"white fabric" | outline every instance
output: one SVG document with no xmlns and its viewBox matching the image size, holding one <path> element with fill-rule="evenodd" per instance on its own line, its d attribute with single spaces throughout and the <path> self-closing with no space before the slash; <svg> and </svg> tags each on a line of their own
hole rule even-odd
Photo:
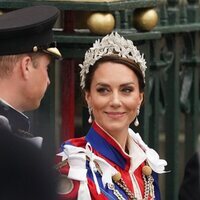
<svg viewBox="0 0 200 200">
<path fill-rule="evenodd" d="M 127 147 L 129 151 L 129 155 L 128 155 L 130 158 L 130 167 L 129 172 L 130 170 L 133 174 L 134 172 L 141 164 L 142 163 L 147 159 L 147 157 L 143 149 L 135 142 L 133 138 L 129 135 L 127 143 Z"/>
<path fill-rule="evenodd" d="M 62 156 L 62 161 L 66 159 L 68 159 L 69 167 L 70 165 L 68 176 L 68 178 L 75 180 L 80 181 L 79 192 L 78 190 L 78 195 L 77 199 L 80 200 L 91 200 L 91 198 L 89 190 L 87 183 L 87 179 L 86 174 L 87 176 L 86 161 L 86 156 L 85 149 L 80 147 L 76 147 L 69 145 L 65 145 L 64 147 L 64 151 L 56 155 L 61 156 Z"/>
<path fill-rule="evenodd" d="M 90 193 L 87 183 L 87 181 L 81 181 L 80 184 L 78 194 L 77 200 L 91 200 L 91 196 Z"/>
<path fill-rule="evenodd" d="M 90 162 L 90 166 L 93 166 L 90 168 L 93 174 L 94 180 L 95 181 L 96 177 L 95 173 L 97 170 L 95 164 L 95 162 L 97 162 L 101 170 L 102 174 L 102 181 L 104 188 L 107 183 L 113 183 L 112 178 L 112 176 L 116 174 L 117 172 L 118 171 L 103 159 L 97 156 L 93 153 L 92 152 L 92 148 L 90 144 L 88 142 L 86 145 L 86 153 L 89 158 Z M 97 193 L 100 189 L 99 188 L 98 182 L 95 182 L 96 187 L 97 185 Z"/>
<path fill-rule="evenodd" d="M 152 169 L 154 171 L 160 174 L 168 172 L 166 170 L 165 172 L 165 167 L 167 164 L 168 163 L 164 160 L 159 158 L 159 156 L 157 152 L 153 149 L 148 147 L 144 142 L 139 134 L 140 133 L 135 133 L 132 129 L 128 128 L 130 129 L 128 130 L 130 135 L 133 139 L 144 151 L 146 155 L 147 161 L 149 165 Z"/>
<path fill-rule="evenodd" d="M 68 159 L 69 167 L 70 165 L 68 176 L 71 179 L 80 181 L 81 185 L 81 187 L 79 187 L 78 198 L 79 199 L 85 199 L 90 200 L 91 198 L 87 184 L 87 180 L 86 173 L 87 175 L 86 164 L 86 155 L 89 159 L 89 163 L 91 171 L 93 175 L 94 182 L 97 190 L 97 193 L 100 194 L 100 189 L 95 172 L 97 171 L 95 164 L 96 161 L 103 173 L 102 176 L 102 181 L 104 186 L 104 188 L 107 183 L 113 183 L 112 180 L 112 176 L 117 173 L 117 170 L 110 165 L 106 161 L 92 153 L 92 148 L 91 146 L 88 142 L 86 145 L 86 149 L 80 147 L 76 147 L 69 145 L 65 145 L 64 147 L 64 151 L 56 155 L 61 156 L 62 156 L 62 160 Z"/>
</svg>

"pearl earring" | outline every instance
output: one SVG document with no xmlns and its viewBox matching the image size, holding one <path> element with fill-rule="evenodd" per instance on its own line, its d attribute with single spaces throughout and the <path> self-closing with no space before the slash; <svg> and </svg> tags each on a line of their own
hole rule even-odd
<svg viewBox="0 0 200 200">
<path fill-rule="evenodd" d="M 92 108 L 90 107 L 88 107 L 89 116 L 88 121 L 88 123 L 92 123 L 93 119 L 92 121 Z"/>
<path fill-rule="evenodd" d="M 139 121 L 137 117 L 139 115 L 140 111 L 140 107 L 138 107 L 136 113 L 136 117 L 134 123 L 135 126 L 138 126 L 139 125 Z"/>
</svg>

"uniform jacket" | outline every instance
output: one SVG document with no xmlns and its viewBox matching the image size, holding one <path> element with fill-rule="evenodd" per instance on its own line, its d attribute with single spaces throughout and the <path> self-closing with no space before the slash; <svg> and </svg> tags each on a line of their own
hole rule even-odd
<svg viewBox="0 0 200 200">
<path fill-rule="evenodd" d="M 138 200 L 142 200 L 144 196 L 144 190 L 145 184 L 142 175 L 142 167 L 148 162 L 152 169 L 155 169 L 152 175 L 154 180 L 151 186 L 153 192 L 149 195 L 148 200 L 153 199 L 160 200 L 160 195 L 158 183 L 158 176 L 156 172 L 162 173 L 166 164 L 166 161 L 160 160 L 158 155 L 154 150 L 149 148 L 142 140 L 140 136 L 129 129 L 128 146 L 129 155 L 127 154 L 115 140 L 104 131 L 94 122 L 86 137 L 78 138 L 67 141 L 63 144 L 61 153 L 59 153 L 57 158 L 63 160 L 57 164 L 57 168 L 60 174 L 59 195 L 61 200 L 73 199 L 88 200 L 93 199 L 95 200 L 118 199 L 114 193 L 120 193 L 122 199 L 129 199 L 126 193 L 112 180 L 112 176 L 119 171 L 128 188 L 134 193 Z M 114 190 L 109 186 L 114 185 Z"/>
<path fill-rule="evenodd" d="M 1 125 L 8 129 L 11 129 L 16 135 L 20 136 L 27 137 L 30 135 L 29 130 L 29 121 L 28 117 L 27 117 L 22 113 L 17 111 L 6 103 L 4 101 L 0 100 L 0 113 Z"/>
<path fill-rule="evenodd" d="M 35 137 L 29 132 L 30 126 L 29 119 L 27 116 L 20 112 L 16 110 L 5 102 L 5 101 L 0 100 L 0 126 L 7 130 L 13 134 L 21 138 L 28 140 L 33 143 L 39 147 L 41 147 L 42 143 L 42 137 Z"/>
</svg>

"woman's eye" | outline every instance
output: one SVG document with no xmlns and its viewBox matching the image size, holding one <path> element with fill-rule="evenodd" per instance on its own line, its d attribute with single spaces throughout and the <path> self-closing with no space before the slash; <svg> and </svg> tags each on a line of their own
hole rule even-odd
<svg viewBox="0 0 200 200">
<path fill-rule="evenodd" d="M 133 88 L 131 88 L 127 87 L 129 88 L 122 88 L 122 92 L 127 93 L 131 93 L 133 90 Z"/>
<path fill-rule="evenodd" d="M 97 88 L 97 92 L 101 94 L 105 94 L 109 92 L 110 91 L 106 88 Z"/>
</svg>

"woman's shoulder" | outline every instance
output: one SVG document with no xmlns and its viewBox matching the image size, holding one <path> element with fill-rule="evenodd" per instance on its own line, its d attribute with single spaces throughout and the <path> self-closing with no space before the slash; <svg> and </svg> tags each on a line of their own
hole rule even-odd
<svg viewBox="0 0 200 200">
<path fill-rule="evenodd" d="M 85 137 L 80 137 L 82 138 L 73 138 L 66 141 L 62 144 L 61 149 L 62 150 L 56 157 L 56 171 L 57 169 L 59 175 L 58 180 L 58 194 L 61 199 L 69 199 L 73 200 L 77 199 L 78 192 L 80 187 L 80 180 L 82 180 L 85 175 L 85 171 L 83 166 L 85 166 L 85 160 L 86 160 L 84 152 L 87 141 L 86 143 Z"/>
<path fill-rule="evenodd" d="M 58 169 L 62 169 L 63 167 L 67 169 L 69 168 L 68 161 L 68 157 L 76 152 L 76 153 L 81 152 L 82 149 L 84 149 L 87 142 L 86 143 L 85 137 L 80 137 L 82 138 L 73 138 L 65 141 L 61 146 L 60 154 L 59 152 L 56 156 L 56 161 L 55 159 L 56 164 L 56 168 Z"/>
<path fill-rule="evenodd" d="M 56 164 L 56 169 L 59 173 L 58 178 L 57 193 L 58 191 L 59 198 L 64 199 L 69 199 L 73 200 L 77 199 L 77 196 L 80 185 L 80 182 L 76 180 L 74 180 L 68 177 L 70 168 L 68 161 L 68 159 L 65 160 L 60 162 Z"/>
<path fill-rule="evenodd" d="M 65 141 L 62 145 L 62 146 L 69 145 L 76 147 L 83 147 L 84 148 L 87 142 L 86 143 L 85 137 L 81 137 L 79 138 L 72 138 L 68 140 Z"/>
</svg>

